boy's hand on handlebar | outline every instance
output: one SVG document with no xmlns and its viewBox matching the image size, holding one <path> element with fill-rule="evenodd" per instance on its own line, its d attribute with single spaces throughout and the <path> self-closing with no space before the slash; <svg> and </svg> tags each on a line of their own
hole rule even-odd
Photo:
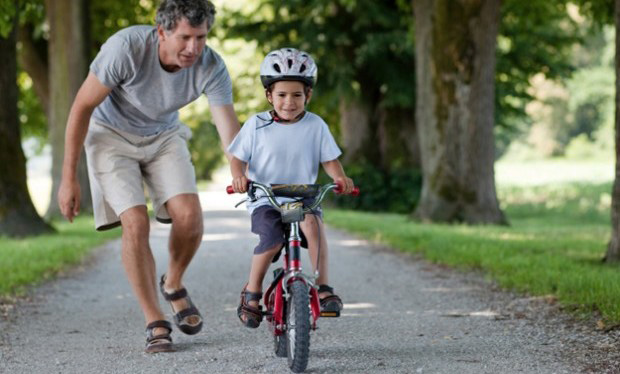
<svg viewBox="0 0 620 374">
<path fill-rule="evenodd" d="M 248 179 L 243 175 L 236 177 L 233 178 L 232 185 L 235 193 L 245 193 L 247 190 L 248 183 Z"/>
<path fill-rule="evenodd" d="M 335 183 L 339 186 L 339 190 L 336 192 L 343 194 L 351 194 L 354 188 L 354 183 L 352 179 L 348 177 L 344 176 L 345 177 L 339 177 L 334 179 L 334 183 Z"/>
</svg>

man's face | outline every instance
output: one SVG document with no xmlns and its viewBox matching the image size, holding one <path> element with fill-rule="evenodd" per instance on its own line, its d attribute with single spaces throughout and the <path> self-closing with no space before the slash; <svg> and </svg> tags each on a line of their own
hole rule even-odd
<svg viewBox="0 0 620 374">
<path fill-rule="evenodd" d="M 201 54 L 205 46 L 208 29 L 206 21 L 198 27 L 192 27 L 186 19 L 182 18 L 177 24 L 176 28 L 171 31 L 166 31 L 158 25 L 158 34 L 160 43 L 159 50 L 159 56 L 161 65 L 168 71 L 175 71 L 192 66 Z"/>
</svg>

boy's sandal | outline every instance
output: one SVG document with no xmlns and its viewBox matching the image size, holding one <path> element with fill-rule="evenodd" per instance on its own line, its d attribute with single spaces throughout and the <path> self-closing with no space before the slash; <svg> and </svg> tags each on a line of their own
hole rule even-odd
<svg viewBox="0 0 620 374">
<path fill-rule="evenodd" d="M 330 295 L 319 299 L 322 313 L 326 312 L 338 313 L 342 310 L 343 306 L 342 300 L 338 296 L 333 293 L 333 288 L 326 285 L 319 285 L 318 294 L 328 292 L 332 294 Z"/>
<path fill-rule="evenodd" d="M 146 335 L 147 333 L 145 352 L 148 353 L 173 352 L 174 350 L 172 343 L 172 339 L 170 335 L 172 331 L 171 325 L 168 321 L 162 320 L 158 320 L 148 324 L 146 328 Z M 154 335 L 154 328 L 163 328 L 167 330 L 167 333 L 160 334 Z"/>
<path fill-rule="evenodd" d="M 251 328 L 255 328 L 259 327 L 263 317 L 262 306 L 254 307 L 247 304 L 251 301 L 258 301 L 259 303 L 262 296 L 262 292 L 254 293 L 246 290 L 247 284 L 245 285 L 241 293 L 241 298 L 240 303 L 237 309 L 237 313 L 240 320 L 245 326 Z M 245 319 L 241 317 L 245 317 Z"/>
<path fill-rule="evenodd" d="M 165 299 L 170 302 L 171 307 L 174 314 L 174 321 L 176 326 L 184 333 L 190 335 L 197 334 L 202 328 L 203 324 L 202 317 L 200 313 L 193 303 L 185 288 L 182 288 L 171 293 L 166 292 L 164 287 L 166 276 L 165 274 L 161 276 L 160 285 L 160 290 Z M 175 313 L 174 307 L 171 302 L 185 298 L 190 307 Z M 190 324 L 186 322 L 186 319 L 192 316 L 196 316 L 199 318 L 199 322 L 195 324 Z"/>
</svg>

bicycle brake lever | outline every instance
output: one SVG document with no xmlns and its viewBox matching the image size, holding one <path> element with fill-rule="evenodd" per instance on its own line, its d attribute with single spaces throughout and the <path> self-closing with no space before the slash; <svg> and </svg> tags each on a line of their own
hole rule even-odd
<svg viewBox="0 0 620 374">
<path fill-rule="evenodd" d="M 250 199 L 246 198 L 244 199 L 243 199 L 236 204 L 235 207 L 236 208 L 240 205 L 248 201 Z"/>
</svg>

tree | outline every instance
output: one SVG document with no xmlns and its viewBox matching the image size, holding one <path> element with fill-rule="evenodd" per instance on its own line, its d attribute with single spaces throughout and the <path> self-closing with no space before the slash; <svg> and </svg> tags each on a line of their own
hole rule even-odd
<svg viewBox="0 0 620 374">
<path fill-rule="evenodd" d="M 506 220 L 499 206 L 495 188 L 493 164 L 495 159 L 493 130 L 494 126 L 496 45 L 500 15 L 500 0 L 413 0 L 415 21 L 416 59 L 416 121 L 419 127 L 419 133 L 423 175 L 422 195 L 414 215 L 421 220 L 445 222 L 461 221 L 473 224 L 504 224 Z"/>
<path fill-rule="evenodd" d="M 0 53 L 2 57 L 2 69 L 0 69 L 0 116 L 0 235 L 14 236 L 16 237 L 39 234 L 54 231 L 51 227 L 43 221 L 36 212 L 27 188 L 26 161 L 21 145 L 17 104 L 18 89 L 17 84 L 17 72 L 16 49 L 17 1 L 15 1 L 9 9 L 8 1 L 2 4 L 3 10 L 12 9 L 10 21 L 4 19 L 0 21 Z M 10 27 L 4 24 L 10 22 Z"/>
<path fill-rule="evenodd" d="M 46 0 L 47 17 L 50 28 L 50 36 L 48 52 L 49 60 L 49 85 L 48 138 L 52 148 L 52 192 L 49 206 L 46 217 L 61 217 L 57 201 L 57 191 L 61 180 L 64 151 L 64 139 L 67 120 L 72 102 L 88 72 L 89 53 L 88 26 L 89 28 L 87 1 L 83 0 Z M 82 191 L 80 205 L 83 211 L 92 211 L 92 204 L 90 194 L 88 178 L 84 156 L 82 156 L 78 168 L 78 177 Z"/>
<path fill-rule="evenodd" d="M 615 177 L 612 190 L 611 223 L 612 228 L 611 237 L 604 260 L 607 262 L 620 262 L 620 0 L 615 0 L 615 6 L 614 17 L 616 28 L 616 37 L 615 44 L 616 48 L 615 63 L 616 81 L 615 86 L 616 90 L 615 111 L 615 148 L 616 158 Z"/>
</svg>

